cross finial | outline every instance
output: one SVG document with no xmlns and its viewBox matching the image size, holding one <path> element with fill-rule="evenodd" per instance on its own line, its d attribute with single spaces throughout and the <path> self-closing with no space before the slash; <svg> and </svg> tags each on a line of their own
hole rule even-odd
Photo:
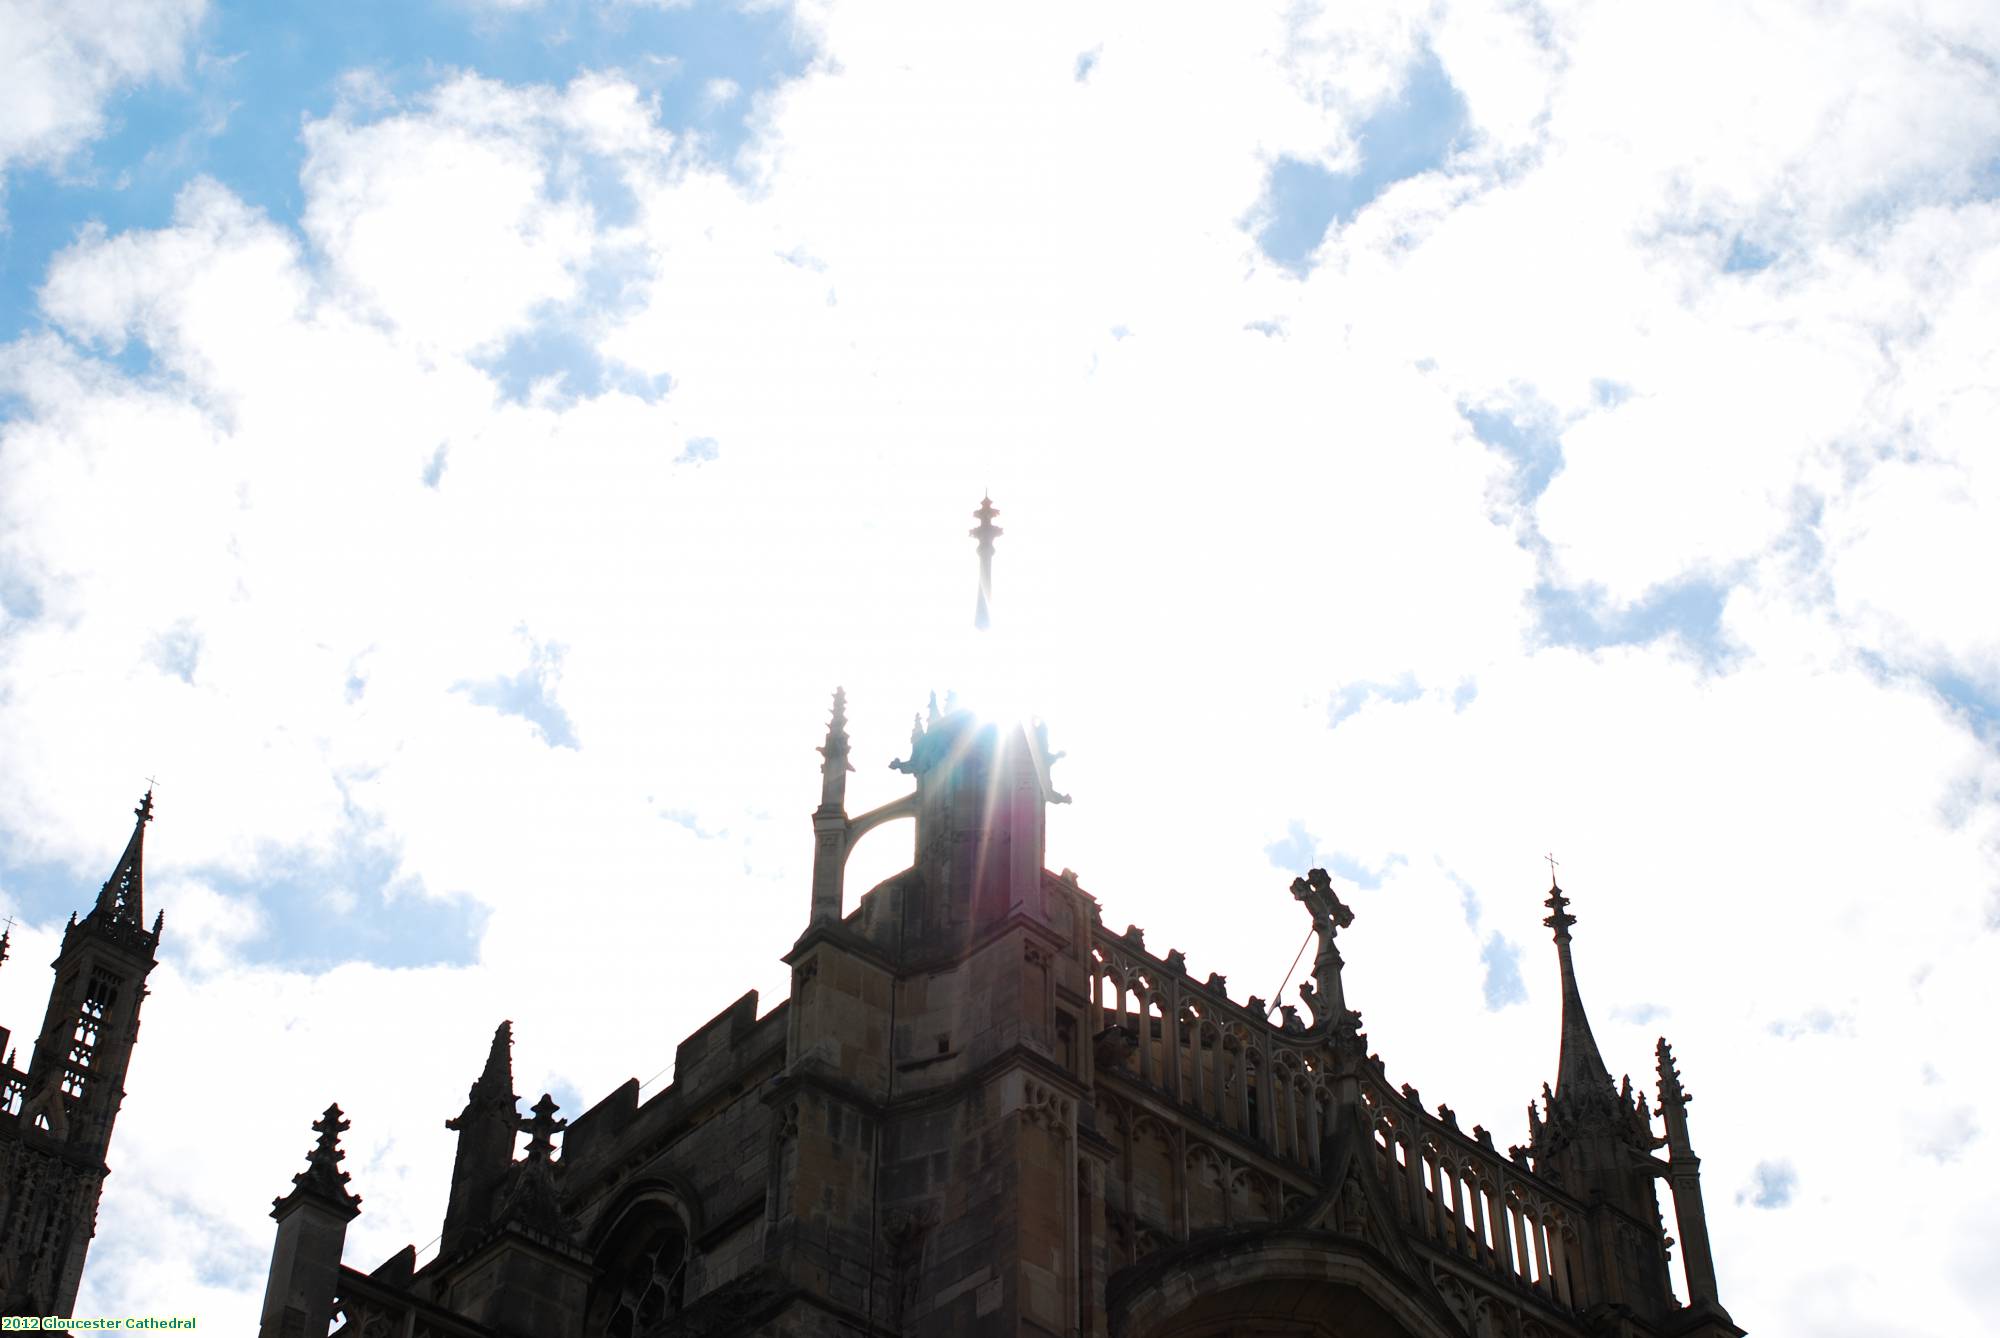
<svg viewBox="0 0 2000 1338">
<path fill-rule="evenodd" d="M 1566 911 L 1569 900 L 1554 880 L 1553 873 L 1550 894 L 1544 904 L 1552 911 L 1551 915 L 1545 918 L 1543 923 L 1554 930 L 1556 940 L 1560 945 L 1569 939 L 1569 927 L 1577 922 L 1575 918 Z"/>
<path fill-rule="evenodd" d="M 567 1128 L 567 1119 L 555 1119 L 555 1113 L 558 1108 L 551 1095 L 545 1092 L 532 1108 L 533 1116 L 521 1122 L 521 1129 L 530 1134 L 530 1142 L 526 1152 L 527 1161 L 547 1163 L 554 1149 L 553 1134 Z"/>
<path fill-rule="evenodd" d="M 344 1155 L 337 1146 L 340 1135 L 351 1127 L 351 1121 L 345 1119 L 338 1105 L 334 1102 L 311 1127 L 319 1136 L 317 1145 L 311 1158 L 332 1164 L 342 1160 Z"/>
<path fill-rule="evenodd" d="M 1549 864 L 1551 871 L 1551 878 L 1552 888 L 1556 883 L 1556 870 L 1559 863 L 1552 853 L 1547 853 L 1544 857 L 1545 861 Z"/>
<path fill-rule="evenodd" d="M 999 513 L 992 503 L 990 495 L 984 495 L 979 509 L 972 514 L 981 524 L 968 533 L 979 540 L 977 551 L 980 562 L 979 588 L 975 617 L 975 627 L 982 630 L 990 627 L 991 566 L 994 549 L 994 540 L 1005 531 L 991 523 Z"/>
</svg>

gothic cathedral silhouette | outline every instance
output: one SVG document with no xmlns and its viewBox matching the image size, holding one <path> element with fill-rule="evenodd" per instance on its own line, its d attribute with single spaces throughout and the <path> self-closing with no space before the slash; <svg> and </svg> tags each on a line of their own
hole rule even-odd
<svg viewBox="0 0 2000 1338">
<path fill-rule="evenodd" d="M 1525 1145 L 1500 1151 L 1489 1133 L 1391 1083 L 1342 987 L 1340 937 L 1357 919 L 1320 868 L 1291 881 L 1318 944 L 1304 1000 L 1312 1017 L 1231 996 L 1224 976 L 1193 979 L 1179 950 L 1155 955 L 1136 926 L 1115 933 L 1074 873 L 1045 868 L 1045 813 L 1058 794 L 1042 727 L 930 704 L 897 768 L 913 782 L 909 793 L 866 814 L 847 813 L 847 698 L 837 691 L 823 745 L 813 871 L 789 965 L 790 995 L 765 1012 L 750 991 L 678 1045 L 672 1083 L 642 1103 L 633 1079 L 565 1123 L 547 1095 L 523 1117 L 511 1074 L 512 1024 L 500 1023 L 462 1113 L 438 1253 L 421 1264 L 410 1246 L 369 1270 L 342 1261 L 344 1231 L 360 1209 L 339 1166 L 340 1109 L 322 1114 L 307 1168 L 272 1211 L 278 1223 L 261 1336 L 340 1334 L 653 1338 L 665 1335 L 1077 1335 L 1095 1338 L 1347 1338 L 1733 1338 L 1740 1333 L 1718 1300 L 1681 1080 L 1664 1039 L 1657 1050 L 1659 1117 L 1606 1067 L 1587 1021 L 1572 956 L 1570 902 L 1552 877 L 1548 901 L 1563 999 L 1560 1057 Z M 875 825 L 906 819 L 915 824 L 913 865 L 847 903 L 847 852 Z M 989 621 L 995 508 L 980 506 L 977 623 Z M 1686 1300 L 1676 1298 L 1657 1188 L 1665 1180 L 1677 1220 Z"/>
</svg>

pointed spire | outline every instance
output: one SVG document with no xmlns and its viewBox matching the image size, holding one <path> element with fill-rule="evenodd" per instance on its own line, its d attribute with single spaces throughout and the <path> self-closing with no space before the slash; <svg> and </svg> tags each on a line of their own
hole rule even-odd
<svg viewBox="0 0 2000 1338">
<path fill-rule="evenodd" d="M 511 1021 L 503 1021 L 496 1029 L 483 1070 L 470 1087 L 466 1104 L 459 1115 L 444 1122 L 446 1128 L 458 1134 L 441 1246 L 444 1255 L 454 1255 L 490 1226 L 494 1189 L 512 1163 L 520 1119 L 511 1066 Z"/>
<path fill-rule="evenodd" d="M 511 1069 L 511 1020 L 503 1020 L 496 1029 L 484 1067 L 470 1094 L 498 1095 L 513 1099 L 513 1083 Z"/>
<path fill-rule="evenodd" d="M 11 939 L 12 920 L 10 918 L 5 929 L 0 931 L 0 964 L 4 964 L 9 954 Z"/>
<path fill-rule="evenodd" d="M 1555 1096 L 1610 1090 L 1614 1084 L 1590 1028 L 1578 988 L 1571 953 L 1571 927 L 1577 919 L 1566 911 L 1569 901 L 1552 875 L 1550 894 L 1544 903 L 1552 913 L 1542 922 L 1553 930 L 1558 953 L 1563 1001 L 1561 1044 L 1555 1089 Z"/>
<path fill-rule="evenodd" d="M 496 1028 L 482 1072 L 469 1088 L 466 1108 L 459 1116 L 445 1121 L 445 1128 L 459 1131 L 477 1114 L 497 1107 L 505 1111 L 505 1118 L 511 1122 L 515 1117 L 518 1099 L 514 1091 L 511 1067 L 511 1020 L 504 1020 Z"/>
<path fill-rule="evenodd" d="M 1005 533 L 991 521 L 999 514 L 989 495 L 983 497 L 981 507 L 972 514 L 981 524 L 968 533 L 979 540 L 977 552 L 980 560 L 979 586 L 975 617 L 975 627 L 982 630 L 990 628 L 990 609 L 992 582 L 991 569 L 995 539 Z"/>
<path fill-rule="evenodd" d="M 1671 1106 L 1683 1107 L 1694 1098 L 1684 1091 L 1669 1043 L 1661 1036 L 1656 1043 L 1656 1056 L 1659 1086 L 1659 1098 L 1663 1113 Z"/>
<path fill-rule="evenodd" d="M 145 828 L 152 816 L 152 792 L 149 788 L 135 811 L 135 826 L 126 848 L 112 874 L 101 890 L 91 917 L 103 916 L 103 923 L 126 925 L 143 930 L 143 852 Z"/>
<path fill-rule="evenodd" d="M 821 809 L 831 812 L 843 812 L 846 775 L 855 769 L 849 761 L 849 738 L 846 732 L 845 690 L 837 688 L 834 695 L 832 713 L 824 745 L 817 750 L 823 756 L 822 773 L 823 779 Z"/>
<path fill-rule="evenodd" d="M 1691 1147 L 1685 1106 L 1694 1098 L 1684 1091 L 1669 1043 L 1661 1036 L 1656 1047 L 1660 1108 L 1666 1131 L 1665 1141 L 1668 1151 L 1667 1177 L 1671 1187 L 1691 1307 L 1711 1307 L 1727 1319 L 1719 1304 L 1716 1275 L 1699 1182 L 1700 1160 Z"/>
<path fill-rule="evenodd" d="M 294 1188 L 291 1193 L 273 1201 L 273 1217 L 281 1216 L 288 1207 L 303 1198 L 312 1198 L 333 1206 L 351 1219 L 358 1212 L 361 1199 L 346 1188 L 350 1175 L 339 1168 L 345 1154 L 338 1145 L 340 1135 L 352 1126 L 335 1102 L 311 1126 L 318 1136 L 316 1147 L 307 1155 L 307 1169 L 293 1177 Z"/>
</svg>

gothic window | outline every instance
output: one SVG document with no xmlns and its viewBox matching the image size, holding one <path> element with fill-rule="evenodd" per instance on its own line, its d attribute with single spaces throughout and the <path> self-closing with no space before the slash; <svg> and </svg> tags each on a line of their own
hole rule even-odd
<svg viewBox="0 0 2000 1338">
<path fill-rule="evenodd" d="M 598 1253 L 599 1276 L 589 1304 L 585 1330 L 589 1338 L 646 1338 L 682 1307 L 690 1252 L 687 1232 L 681 1217 L 668 1205 L 656 1200 L 639 1203 L 626 1211 Z"/>
<path fill-rule="evenodd" d="M 121 980 L 116 976 L 93 970 L 72 1032 L 61 1088 L 65 1096 L 80 1099 L 84 1096 L 97 1058 L 97 1047 L 107 1013 L 115 1005 Z"/>
</svg>

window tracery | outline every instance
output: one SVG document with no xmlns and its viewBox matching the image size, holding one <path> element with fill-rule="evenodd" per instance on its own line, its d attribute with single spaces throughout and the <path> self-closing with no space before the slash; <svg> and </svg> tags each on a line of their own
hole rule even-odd
<svg viewBox="0 0 2000 1338">
<path fill-rule="evenodd" d="M 685 1283 L 690 1254 L 688 1233 L 681 1217 L 663 1202 L 647 1202 L 629 1209 L 598 1254 L 600 1277 L 593 1294 L 586 1332 L 596 1338 L 644 1338 L 668 1317 L 680 1312 L 685 1298 Z"/>
</svg>

